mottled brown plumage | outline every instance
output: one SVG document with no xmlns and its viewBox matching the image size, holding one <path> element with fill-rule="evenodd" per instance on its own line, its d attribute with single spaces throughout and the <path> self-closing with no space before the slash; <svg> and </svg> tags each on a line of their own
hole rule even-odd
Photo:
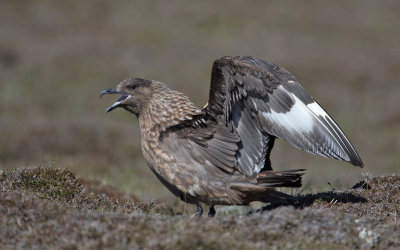
<svg viewBox="0 0 400 250">
<path fill-rule="evenodd" d="M 281 171 L 272 171 L 269 156 L 276 137 L 283 138 L 293 145 L 309 152 L 332 158 L 348 161 L 354 165 L 362 166 L 362 162 L 353 147 L 343 133 L 333 121 L 301 86 L 291 74 L 279 66 L 249 57 L 224 57 L 215 61 L 212 72 L 210 94 L 208 105 L 201 109 L 197 108 L 187 97 L 180 93 L 169 89 L 165 84 L 156 81 L 133 78 L 122 81 L 116 88 L 105 90 L 100 94 L 120 94 L 121 98 L 106 110 L 108 112 L 120 106 L 138 117 L 141 131 L 141 143 L 144 156 L 150 168 L 161 182 L 173 193 L 183 201 L 198 205 L 198 216 L 202 213 L 201 203 L 209 205 L 211 217 L 215 214 L 214 205 L 244 205 L 254 201 L 273 202 L 289 196 L 276 191 L 275 187 L 301 187 L 301 170 Z"/>
</svg>

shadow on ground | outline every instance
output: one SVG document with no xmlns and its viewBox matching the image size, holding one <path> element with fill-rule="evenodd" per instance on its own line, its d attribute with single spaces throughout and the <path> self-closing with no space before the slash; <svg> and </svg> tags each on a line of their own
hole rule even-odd
<svg viewBox="0 0 400 250">
<path fill-rule="evenodd" d="M 275 203 L 264 206 L 254 212 L 262 212 L 267 211 L 283 206 L 292 206 L 295 208 L 303 208 L 311 206 L 315 206 L 316 203 L 324 203 L 328 202 L 328 205 L 332 207 L 339 202 L 339 204 L 352 203 L 365 203 L 369 201 L 362 196 L 353 194 L 348 192 L 341 192 L 331 191 L 329 192 L 321 192 L 314 194 L 300 195 L 293 197 L 293 200 L 289 200 L 281 203 Z M 351 188 L 354 189 L 361 188 L 367 190 L 371 189 L 371 186 L 365 181 L 361 181 L 355 185 Z M 255 211 L 250 211 L 250 215 Z"/>
<path fill-rule="evenodd" d="M 364 248 L 368 247 L 387 248 L 400 247 L 400 240 L 397 236 L 400 229 L 400 224 L 397 219 L 400 201 L 400 177 L 396 175 L 388 175 L 371 179 L 357 184 L 352 189 L 296 196 L 292 206 L 266 206 L 250 216 L 225 214 L 220 211 L 215 218 L 195 218 L 188 216 L 174 216 L 173 210 L 164 204 L 157 202 L 141 202 L 135 197 L 108 186 L 76 178 L 70 171 L 51 168 L 33 167 L 0 173 L 0 224 L 0 244 L 6 248 L 41 248 L 45 247 L 54 248 L 134 248 L 205 248 L 216 249 L 249 248 L 256 249 L 274 246 L 286 248 L 326 248 L 339 247 Z"/>
</svg>

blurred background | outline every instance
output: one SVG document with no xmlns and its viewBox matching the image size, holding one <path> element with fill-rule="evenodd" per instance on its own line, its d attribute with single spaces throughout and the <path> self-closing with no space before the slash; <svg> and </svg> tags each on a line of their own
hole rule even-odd
<svg viewBox="0 0 400 250">
<path fill-rule="evenodd" d="M 199 106 L 203 106 L 208 98 L 210 73 L 213 60 L 226 55 L 249 55 L 281 65 L 294 74 L 311 95 L 332 115 L 354 144 L 365 164 L 365 169 L 355 168 L 348 164 L 311 155 L 294 148 L 283 141 L 278 141 L 272 153 L 272 161 L 274 169 L 306 168 L 305 189 L 322 190 L 330 189 L 329 183 L 336 188 L 346 188 L 363 178 L 366 172 L 375 175 L 400 172 L 400 2 L 364 0 L 354 1 L 146 1 L 99 0 L 87 1 L 70 0 L 66 1 L 42 0 L 30 1 L 2 1 L 0 11 L 0 166 L 1 170 L 38 165 L 66 168 L 83 178 L 97 180 L 134 194 L 143 199 L 173 200 L 171 195 L 148 169 L 141 153 L 138 123 L 134 116 L 121 109 L 105 115 L 105 109 L 116 100 L 116 96 L 109 96 L 99 99 L 101 89 L 113 87 L 120 81 L 129 77 L 140 77 L 165 82 L 172 88 L 185 93 Z"/>
</svg>

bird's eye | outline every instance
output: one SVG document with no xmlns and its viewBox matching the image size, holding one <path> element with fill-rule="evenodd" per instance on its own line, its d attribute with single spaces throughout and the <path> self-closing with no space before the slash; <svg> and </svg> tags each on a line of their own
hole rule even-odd
<svg viewBox="0 0 400 250">
<path fill-rule="evenodd" d="M 134 90 L 136 87 L 136 85 L 128 85 L 127 88 L 131 90 Z"/>
</svg>

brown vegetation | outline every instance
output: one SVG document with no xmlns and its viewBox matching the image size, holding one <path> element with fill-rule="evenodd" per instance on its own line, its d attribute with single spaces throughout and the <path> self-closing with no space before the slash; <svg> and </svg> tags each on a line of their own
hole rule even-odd
<svg viewBox="0 0 400 250">
<path fill-rule="evenodd" d="M 265 207 L 249 215 L 233 215 L 222 208 L 217 210 L 217 216 L 212 219 L 205 217 L 199 219 L 186 215 L 174 216 L 172 210 L 162 203 L 156 202 L 146 203 L 120 199 L 122 193 L 105 191 L 109 194 L 102 194 L 100 190 L 109 190 L 109 187 L 91 184 L 90 192 L 84 180 L 76 179 L 70 171 L 39 167 L 3 172 L 0 176 L 1 191 L 0 197 L 0 244 L 6 248 L 66 248 L 70 249 L 129 248 L 156 248 L 179 249 L 183 248 L 218 249 L 230 249 L 234 248 L 259 249 L 268 247 L 299 248 L 396 248 L 400 247 L 400 241 L 398 237 L 400 226 L 398 215 L 400 211 L 400 178 L 397 174 L 373 178 L 357 188 L 345 190 L 296 196 L 296 206 Z"/>
</svg>

